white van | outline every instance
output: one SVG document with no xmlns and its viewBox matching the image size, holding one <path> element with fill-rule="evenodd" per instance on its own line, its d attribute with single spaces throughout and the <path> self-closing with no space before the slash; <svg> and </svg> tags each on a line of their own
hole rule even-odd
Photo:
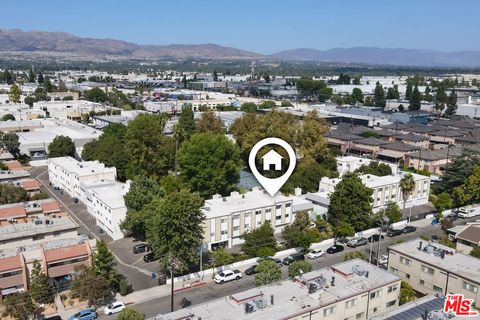
<svg viewBox="0 0 480 320">
<path fill-rule="evenodd" d="M 461 218 L 467 218 L 474 217 L 480 215 L 480 205 L 469 205 L 471 206 L 467 206 L 459 208 L 458 213 L 458 217 Z"/>
</svg>

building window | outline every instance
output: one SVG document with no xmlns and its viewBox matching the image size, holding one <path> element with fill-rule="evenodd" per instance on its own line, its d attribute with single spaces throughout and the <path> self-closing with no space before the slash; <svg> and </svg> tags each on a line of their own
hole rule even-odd
<svg viewBox="0 0 480 320">
<path fill-rule="evenodd" d="M 244 216 L 245 218 L 249 218 L 250 216 L 250 211 L 246 212 L 245 212 Z"/>
<path fill-rule="evenodd" d="M 215 236 L 215 232 L 211 232 L 211 237 L 214 237 Z"/>
<path fill-rule="evenodd" d="M 282 205 L 281 204 L 277 204 L 276 207 L 277 210 L 281 209 Z"/>
<path fill-rule="evenodd" d="M 221 221 L 222 224 L 227 222 L 226 218 L 222 218 Z"/>
<path fill-rule="evenodd" d="M 239 226 L 235 226 L 234 228 L 233 226 L 233 231 L 239 231 Z"/>
<path fill-rule="evenodd" d="M 478 287 L 475 286 L 466 282 L 463 282 L 463 288 L 469 291 L 476 293 L 478 292 Z"/>
<path fill-rule="evenodd" d="M 396 305 L 396 300 L 392 300 L 394 301 L 387 302 L 386 305 L 387 308 L 391 307 Z"/>
<path fill-rule="evenodd" d="M 370 295 L 370 299 L 373 299 L 381 297 L 381 291 L 383 290 L 378 290 L 374 292 L 371 292 Z"/>
<path fill-rule="evenodd" d="M 393 273 L 397 273 L 398 275 L 399 270 L 393 267 L 390 267 L 391 272 Z"/>
<path fill-rule="evenodd" d="M 261 215 L 261 209 L 257 209 L 256 211 L 255 209 L 255 214 L 257 215 Z"/>
<path fill-rule="evenodd" d="M 410 279 L 410 274 L 406 273 L 405 275 L 406 279 Z"/>
<path fill-rule="evenodd" d="M 223 235 L 227 234 L 229 232 L 226 230 L 222 230 L 221 233 Z"/>
<path fill-rule="evenodd" d="M 271 208 L 266 208 L 266 213 L 271 213 Z"/>
<path fill-rule="evenodd" d="M 395 291 L 398 289 L 398 285 L 391 285 L 393 286 L 389 286 L 388 289 L 388 293 Z"/>
<path fill-rule="evenodd" d="M 276 220 L 281 220 L 281 215 L 277 215 L 276 218 Z"/>
<path fill-rule="evenodd" d="M 357 305 L 357 299 L 351 299 L 353 300 L 346 301 L 345 306 L 346 309 L 351 308 Z"/>
<path fill-rule="evenodd" d="M 378 307 L 374 307 L 373 309 L 373 313 L 379 312 L 378 311 Z"/>
<path fill-rule="evenodd" d="M 361 319 L 365 318 L 365 313 L 364 312 L 360 312 L 362 313 L 358 313 L 356 316 L 356 319 Z"/>
<path fill-rule="evenodd" d="M 324 309 L 323 311 L 323 315 L 324 317 L 335 313 L 336 306 L 332 306 L 332 307 Z"/>
<path fill-rule="evenodd" d="M 400 261 L 402 264 L 410 266 L 411 264 L 411 260 L 408 259 L 404 257 L 400 257 Z"/>
<path fill-rule="evenodd" d="M 291 203 L 286 203 L 286 208 L 290 208 L 291 207 Z"/>
<path fill-rule="evenodd" d="M 245 225 L 244 229 L 247 230 L 251 229 L 250 228 L 250 224 L 245 224 Z"/>
<path fill-rule="evenodd" d="M 434 274 L 434 269 L 429 267 L 425 265 L 422 265 L 422 272 L 432 275 Z"/>
<path fill-rule="evenodd" d="M 433 288 L 434 291 L 441 293 L 443 292 L 443 289 L 440 287 L 434 285 Z"/>
<path fill-rule="evenodd" d="M 424 286 L 425 284 L 424 280 L 420 279 L 419 282 L 420 285 Z"/>
</svg>

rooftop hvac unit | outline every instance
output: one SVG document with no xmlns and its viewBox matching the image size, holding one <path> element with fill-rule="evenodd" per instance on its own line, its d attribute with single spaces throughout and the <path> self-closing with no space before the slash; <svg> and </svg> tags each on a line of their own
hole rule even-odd
<svg viewBox="0 0 480 320">
<path fill-rule="evenodd" d="M 358 265 L 356 265 L 352 267 L 352 271 L 357 275 L 362 276 L 365 274 L 365 270 Z"/>
<path fill-rule="evenodd" d="M 254 300 L 255 304 L 257 309 L 263 309 L 267 307 L 268 305 L 266 300 L 264 299 L 257 299 L 259 300 Z"/>
<path fill-rule="evenodd" d="M 245 303 L 245 313 L 248 314 L 253 313 L 255 311 L 255 307 L 254 304 L 253 304 L 249 302 L 250 303 Z"/>
<path fill-rule="evenodd" d="M 308 283 L 308 293 L 311 294 L 317 291 L 318 287 L 317 289 L 317 284 L 315 283 Z"/>
</svg>

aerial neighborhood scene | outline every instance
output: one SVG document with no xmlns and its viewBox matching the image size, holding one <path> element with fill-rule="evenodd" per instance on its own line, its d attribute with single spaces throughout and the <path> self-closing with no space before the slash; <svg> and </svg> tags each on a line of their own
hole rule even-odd
<svg viewBox="0 0 480 320">
<path fill-rule="evenodd" d="M 246 319 L 407 320 L 480 319 L 480 29 L 478 1 L 410 0 L 392 2 L 379 0 L 299 1 L 182 1 L 29 1 L 3 3 L 0 30 L 0 319 L 11 320 L 238 320 Z"/>
</svg>

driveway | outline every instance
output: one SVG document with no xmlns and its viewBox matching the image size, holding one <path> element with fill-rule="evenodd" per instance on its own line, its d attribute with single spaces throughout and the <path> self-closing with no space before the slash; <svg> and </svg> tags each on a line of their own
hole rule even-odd
<svg viewBox="0 0 480 320">
<path fill-rule="evenodd" d="M 151 271 L 158 271 L 158 263 L 153 262 L 149 264 L 143 263 L 143 255 L 133 255 L 132 248 L 134 239 L 128 238 L 114 241 L 104 233 L 100 233 L 100 229 L 96 224 L 95 219 L 88 212 L 86 206 L 82 203 L 75 204 L 72 197 L 58 190 L 54 190 L 49 181 L 47 167 L 35 167 L 29 173 L 40 182 L 42 191 L 50 195 L 50 197 L 57 200 L 65 211 L 67 211 L 80 226 L 79 232 L 87 235 L 91 238 L 101 239 L 105 241 L 110 249 L 116 260 L 116 268 L 119 273 L 126 277 L 134 290 L 140 290 L 152 287 L 159 284 L 151 279 Z M 141 259 L 141 261 L 135 261 Z"/>
</svg>

